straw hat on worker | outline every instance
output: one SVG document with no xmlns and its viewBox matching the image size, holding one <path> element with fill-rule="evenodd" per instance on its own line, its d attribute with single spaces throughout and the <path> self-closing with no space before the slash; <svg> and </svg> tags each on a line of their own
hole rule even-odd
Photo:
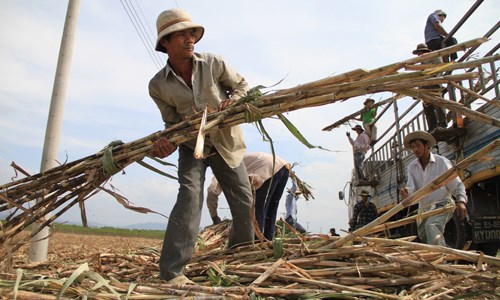
<svg viewBox="0 0 500 300">
<path fill-rule="evenodd" d="M 431 51 L 425 43 L 422 43 L 418 44 L 415 50 L 413 50 L 412 54 L 418 55 L 419 54 L 431 52 Z"/>
<path fill-rule="evenodd" d="M 367 197 L 371 197 L 370 193 L 366 190 L 362 190 L 359 195 L 362 197 L 365 196 Z"/>
<path fill-rule="evenodd" d="M 423 140 L 428 142 L 430 147 L 431 148 L 435 146 L 436 145 L 436 141 L 434 137 L 432 135 L 425 131 L 414 131 L 405 136 L 404 141 L 404 147 L 407 149 L 411 149 L 411 142 L 415 140 Z"/>
<path fill-rule="evenodd" d="M 163 12 L 158 16 L 156 24 L 158 36 L 157 37 L 155 49 L 156 51 L 160 51 L 166 53 L 166 49 L 160 43 L 162 39 L 171 33 L 188 29 L 197 29 L 195 32 L 195 44 L 203 37 L 204 31 L 204 27 L 196 23 L 192 22 L 190 15 L 186 12 L 180 9 L 170 9 Z"/>
</svg>

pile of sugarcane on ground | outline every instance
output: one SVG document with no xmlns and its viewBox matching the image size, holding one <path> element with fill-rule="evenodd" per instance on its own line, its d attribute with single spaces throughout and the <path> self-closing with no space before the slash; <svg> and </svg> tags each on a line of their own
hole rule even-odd
<svg viewBox="0 0 500 300">
<path fill-rule="evenodd" d="M 208 299 L 433 299 L 497 299 L 500 294 L 500 259 L 477 253 L 411 242 L 409 238 L 398 240 L 376 237 L 360 237 L 340 248 L 330 249 L 326 246 L 344 238 L 321 235 L 308 236 L 299 234 L 289 227 L 280 227 L 280 232 L 273 242 L 258 242 L 231 249 L 225 248 L 231 222 L 227 220 L 220 224 L 206 228 L 200 235 L 195 254 L 186 268 L 186 275 L 194 281 L 196 285 L 168 285 L 158 277 L 159 248 L 145 248 L 127 253 L 97 253 L 79 266 L 66 269 L 60 266 L 57 271 L 45 272 L 43 267 L 22 271 L 23 264 L 17 265 L 17 274 L 0 274 L 0 294 L 6 299 L 43 299 Z"/>
</svg>

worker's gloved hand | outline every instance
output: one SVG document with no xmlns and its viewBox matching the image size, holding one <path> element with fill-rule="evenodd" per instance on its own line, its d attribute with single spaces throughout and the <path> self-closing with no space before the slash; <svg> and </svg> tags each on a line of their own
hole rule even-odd
<svg viewBox="0 0 500 300">
<path fill-rule="evenodd" d="M 154 156 L 159 158 L 163 158 L 167 157 L 177 150 L 177 146 L 173 144 L 167 139 L 163 137 L 160 138 L 154 142 L 153 154 Z"/>
<path fill-rule="evenodd" d="M 213 224 L 215 225 L 220 224 L 222 222 L 219 216 L 214 216 L 213 218 L 212 216 Z"/>
</svg>

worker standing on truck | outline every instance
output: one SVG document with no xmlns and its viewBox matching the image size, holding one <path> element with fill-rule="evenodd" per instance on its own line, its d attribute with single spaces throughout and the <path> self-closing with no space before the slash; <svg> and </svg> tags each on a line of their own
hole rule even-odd
<svg viewBox="0 0 500 300">
<path fill-rule="evenodd" d="M 436 141 L 432 135 L 424 131 L 414 131 L 406 136 L 404 140 L 404 145 L 406 149 L 410 149 L 417 158 L 407 166 L 407 180 L 406 187 L 401 189 L 400 193 L 403 199 L 431 182 L 437 177 L 452 167 L 452 163 L 446 157 L 431 153 L 430 149 L 436 145 Z M 419 212 L 425 212 L 439 208 L 449 204 L 455 205 L 451 195 L 455 197 L 457 212 L 461 220 L 465 218 L 467 211 L 466 205 L 467 199 L 465 187 L 460 178 L 456 177 L 453 181 L 423 197 L 419 203 Z M 442 246 L 446 246 L 443 234 L 444 232 L 446 223 L 452 218 L 453 211 L 436 215 L 417 222 L 418 235 L 422 242 L 429 244 L 436 244 Z"/>
<path fill-rule="evenodd" d="M 428 103 L 423 102 L 424 112 L 426 119 L 428 127 L 428 132 L 432 133 L 438 128 L 446 128 L 446 117 L 444 109 L 438 106 Z M 436 84 L 434 85 L 422 86 L 421 88 L 428 92 L 432 93 L 440 97 L 442 88 L 440 84 Z M 428 60 L 422 62 L 420 66 L 430 68 L 434 65 L 439 65 L 443 63 L 442 57 L 436 57 L 436 58 Z M 426 45 L 422 43 L 417 45 L 416 49 L 412 53 L 419 56 L 423 55 L 432 51 Z M 439 72 L 436 76 L 440 76 Z"/>
<path fill-rule="evenodd" d="M 428 16 L 424 30 L 425 42 L 429 48 L 434 51 L 439 50 L 443 48 L 452 46 L 457 44 L 457 41 L 453 36 L 445 40 L 448 35 L 448 33 L 444 28 L 442 24 L 447 16 L 443 10 L 439 9 L 432 13 Z M 450 61 L 455 61 L 459 56 L 455 53 L 451 53 L 449 56 Z"/>
<path fill-rule="evenodd" d="M 353 140 L 349 132 L 346 132 L 346 137 L 347 135 L 349 141 L 353 148 L 354 161 L 357 178 L 360 181 L 367 181 L 363 171 L 363 164 L 365 157 L 365 155 L 370 148 L 370 138 L 364 131 L 363 127 L 361 125 L 357 125 L 351 129 L 356 132 L 358 136 Z"/>
<path fill-rule="evenodd" d="M 363 127 L 366 133 L 370 138 L 370 144 L 372 147 L 375 143 L 377 138 L 377 128 L 375 123 L 375 119 L 377 114 L 377 108 L 373 107 L 375 100 L 371 98 L 367 98 L 363 103 L 364 107 L 363 112 L 358 120 L 363 122 Z"/>
</svg>

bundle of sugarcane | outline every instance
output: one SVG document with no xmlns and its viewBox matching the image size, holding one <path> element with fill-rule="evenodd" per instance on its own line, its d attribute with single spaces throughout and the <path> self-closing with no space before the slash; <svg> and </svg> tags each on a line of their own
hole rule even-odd
<svg viewBox="0 0 500 300">
<path fill-rule="evenodd" d="M 345 100 L 352 97 L 380 92 L 391 92 L 399 94 L 409 94 L 418 93 L 418 97 L 426 92 L 417 87 L 463 80 L 471 80 L 478 77 L 478 72 L 467 72 L 463 74 L 435 76 L 436 68 L 441 72 L 476 67 L 488 61 L 498 60 L 499 56 L 493 56 L 464 63 L 448 64 L 430 69 L 408 72 L 397 72 L 408 66 L 439 56 L 473 47 L 485 42 L 487 38 L 479 38 L 421 56 L 372 70 L 359 69 L 288 89 L 279 90 L 263 95 L 259 89 L 255 88 L 229 108 L 221 112 L 216 112 L 205 115 L 206 123 L 200 132 L 200 126 L 203 122 L 201 113 L 195 115 L 166 129 L 129 143 L 113 143 L 105 149 L 95 154 L 25 178 L 0 186 L 0 211 L 10 211 L 0 235 L 0 244 L 4 252 L 7 244 L 15 244 L 14 237 L 31 224 L 40 221 L 48 212 L 59 211 L 41 224 L 40 228 L 48 225 L 74 205 L 83 201 L 102 190 L 107 192 L 126 205 L 126 199 L 111 190 L 104 188 L 104 184 L 116 173 L 135 162 L 140 162 L 152 152 L 154 141 L 161 137 L 166 137 L 173 143 L 178 144 L 195 138 L 218 128 L 233 126 L 247 122 L 254 122 L 261 125 L 261 119 L 277 115 L 300 141 L 313 148 L 307 141 L 286 118 L 282 113 L 309 107 L 324 105 Z M 497 120 L 491 121 L 491 117 L 481 116 L 481 119 L 488 119 L 490 124 L 498 124 Z M 148 213 L 144 208 L 127 207 Z M 454 106 L 450 110 L 462 109 Z M 463 110 L 459 112 L 468 115 Z M 477 118 L 477 114 L 470 116 Z"/>
</svg>

